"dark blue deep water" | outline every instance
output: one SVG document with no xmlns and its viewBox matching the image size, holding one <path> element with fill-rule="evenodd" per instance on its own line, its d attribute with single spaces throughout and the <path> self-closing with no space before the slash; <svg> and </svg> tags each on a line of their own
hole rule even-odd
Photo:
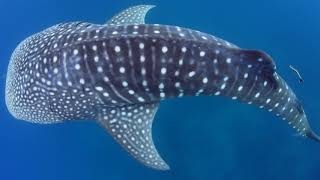
<svg viewBox="0 0 320 180">
<path fill-rule="evenodd" d="M 78 20 L 96 23 L 102 23 L 119 11 L 130 6 L 140 4 L 154 4 L 158 6 L 147 17 L 147 23 L 171 24 L 195 29 L 215 35 L 245 48 L 260 49 L 265 51 L 273 57 L 277 64 L 278 71 L 294 90 L 303 103 L 311 125 L 316 132 L 320 133 L 320 83 L 320 45 L 320 0 L 270 0 L 266 1 L 256 0 L 203 0 L 189 1 L 167 0 L 156 1 L 152 0 L 117 0 L 1 0 L 0 5 L 0 92 L 1 96 L 0 109 L 0 180 L 124 180 L 133 179 L 162 180 L 208 180 L 271 180 L 320 180 L 320 144 L 296 136 L 295 132 L 285 123 L 269 113 L 252 106 L 246 105 L 221 97 L 200 97 L 170 100 L 162 103 L 156 116 L 153 131 L 154 141 L 161 154 L 171 167 L 171 171 L 165 172 L 157 171 L 144 167 L 129 156 L 100 126 L 93 122 L 70 122 L 54 125 L 41 125 L 15 120 L 7 111 L 4 98 L 5 78 L 10 55 L 18 43 L 31 34 L 58 23 Z M 288 67 L 290 63 L 300 70 L 305 80 L 303 85 L 299 84 L 297 78 Z"/>
</svg>

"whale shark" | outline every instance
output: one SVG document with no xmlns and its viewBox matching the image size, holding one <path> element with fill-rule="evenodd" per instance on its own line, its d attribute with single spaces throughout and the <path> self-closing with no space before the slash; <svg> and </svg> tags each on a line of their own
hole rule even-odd
<svg viewBox="0 0 320 180">
<path fill-rule="evenodd" d="M 169 166 L 159 154 L 152 140 L 152 124 L 160 102 L 172 98 L 180 98 L 188 96 L 223 96 L 264 109 L 283 119 L 302 136 L 320 142 L 319 138 L 310 127 L 301 102 L 297 98 L 293 91 L 276 71 L 276 65 L 273 59 L 266 53 L 259 50 L 243 49 L 229 42 L 203 32 L 176 26 L 145 23 L 145 16 L 155 5 L 139 5 L 125 9 L 103 24 L 96 24 L 85 22 L 72 22 L 58 24 L 33 35 L 22 41 L 13 52 L 8 66 L 5 95 L 6 103 L 9 112 L 17 119 L 34 123 L 49 124 L 61 123 L 70 120 L 91 120 L 95 121 L 105 128 L 120 145 L 137 160 L 146 166 L 159 170 L 168 170 Z"/>
</svg>

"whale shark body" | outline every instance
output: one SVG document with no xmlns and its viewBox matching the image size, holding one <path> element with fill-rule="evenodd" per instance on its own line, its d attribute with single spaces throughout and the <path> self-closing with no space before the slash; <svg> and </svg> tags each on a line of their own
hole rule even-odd
<svg viewBox="0 0 320 180">
<path fill-rule="evenodd" d="M 86 120 L 91 119 L 100 123 L 122 147 L 126 149 L 133 157 L 147 166 L 161 170 L 166 170 L 170 168 L 156 150 L 152 140 L 152 122 L 159 106 L 159 102 L 171 98 L 190 96 L 226 96 L 239 101 L 256 105 L 267 110 L 284 119 L 303 136 L 319 141 L 319 137 L 310 128 L 302 106 L 291 89 L 277 73 L 275 64 L 271 57 L 262 51 L 241 49 L 235 45 L 211 35 L 189 29 L 173 26 L 144 23 L 145 14 L 155 6 L 141 5 L 129 8 L 121 12 L 105 24 L 100 25 L 83 22 L 75 22 L 59 24 L 45 30 L 26 39 L 17 47 L 12 56 L 8 68 L 6 88 L 6 103 L 11 114 L 18 119 L 45 124 L 57 123 L 69 120 Z"/>
</svg>

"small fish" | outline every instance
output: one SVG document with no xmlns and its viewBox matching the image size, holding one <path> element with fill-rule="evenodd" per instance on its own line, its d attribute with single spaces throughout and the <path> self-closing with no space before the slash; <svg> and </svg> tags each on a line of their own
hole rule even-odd
<svg viewBox="0 0 320 180">
<path fill-rule="evenodd" d="M 298 70 L 291 65 L 288 66 L 295 72 L 299 79 L 300 84 L 301 83 L 305 81 L 304 80 Z"/>
<path fill-rule="evenodd" d="M 18 119 L 35 123 L 50 124 L 62 122 L 69 120 L 86 120 L 90 119 L 96 121 L 110 133 L 114 139 L 136 159 L 145 165 L 160 170 L 168 170 L 169 167 L 159 154 L 154 145 L 152 138 L 152 123 L 160 102 L 168 99 L 189 96 L 224 96 L 263 108 L 287 121 L 300 135 L 319 141 L 320 139 L 311 129 L 301 104 L 294 93 L 277 73 L 275 64 L 271 57 L 262 51 L 242 49 L 235 45 L 211 35 L 190 29 L 174 26 L 144 23 L 145 15 L 155 6 L 141 5 L 129 8 L 121 12 L 106 23 L 101 25 L 84 22 L 75 22 L 58 24 L 32 36 L 21 42 L 13 53 L 8 67 L 5 96 L 8 109 L 11 114 Z"/>
</svg>

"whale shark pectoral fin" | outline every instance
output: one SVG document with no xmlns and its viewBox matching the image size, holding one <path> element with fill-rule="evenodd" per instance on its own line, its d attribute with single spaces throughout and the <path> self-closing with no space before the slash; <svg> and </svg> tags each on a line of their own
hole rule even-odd
<svg viewBox="0 0 320 180">
<path fill-rule="evenodd" d="M 168 170 L 169 166 L 165 162 L 160 156 L 157 151 L 154 145 L 152 138 L 152 124 L 154 116 L 158 108 L 159 103 L 155 103 L 151 104 L 146 104 L 132 105 L 120 107 L 115 107 L 102 109 L 102 110 L 98 119 L 99 123 L 108 130 L 108 131 L 119 144 L 124 148 L 136 159 L 145 165 L 152 168 L 160 170 Z"/>
<path fill-rule="evenodd" d="M 109 25 L 121 25 L 138 24 L 144 24 L 145 22 L 145 17 L 149 10 L 155 7 L 154 5 L 137 5 L 139 6 L 134 6 L 124 10 L 119 13 L 110 19 L 106 24 Z"/>
</svg>

